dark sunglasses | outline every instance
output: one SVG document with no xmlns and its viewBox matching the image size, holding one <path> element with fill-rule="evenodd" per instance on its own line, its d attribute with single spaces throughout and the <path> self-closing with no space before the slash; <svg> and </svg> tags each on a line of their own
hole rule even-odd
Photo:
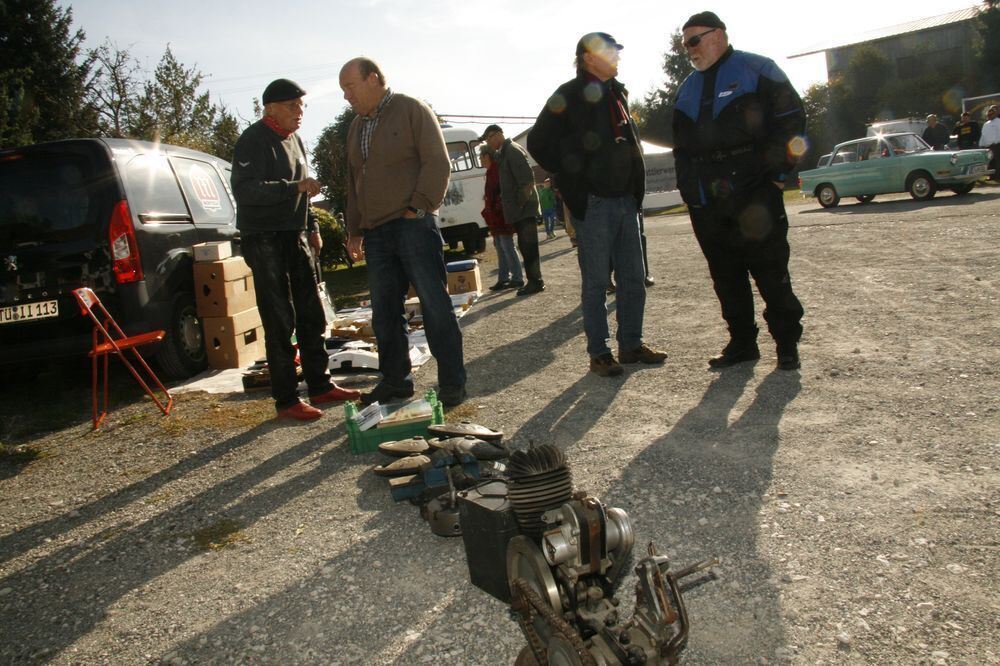
<svg viewBox="0 0 1000 666">
<path fill-rule="evenodd" d="M 686 41 L 682 42 L 682 46 L 689 49 L 698 46 L 701 42 L 704 36 L 716 31 L 718 28 L 713 28 L 706 31 L 695 35 L 690 38 Z"/>
</svg>

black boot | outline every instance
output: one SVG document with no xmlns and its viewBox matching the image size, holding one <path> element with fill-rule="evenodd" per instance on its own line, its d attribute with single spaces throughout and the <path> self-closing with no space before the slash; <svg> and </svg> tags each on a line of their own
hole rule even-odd
<svg viewBox="0 0 1000 666">
<path fill-rule="evenodd" d="M 757 336 L 748 337 L 730 338 L 729 342 L 719 355 L 708 359 L 708 367 L 718 369 L 727 368 L 738 363 L 744 363 L 748 361 L 755 361 L 760 358 L 760 350 L 757 346 Z"/>
<path fill-rule="evenodd" d="M 789 343 L 779 343 L 777 345 L 777 369 L 788 371 L 799 369 L 801 366 L 799 355 L 797 349 L 797 343 L 793 342 Z"/>
</svg>

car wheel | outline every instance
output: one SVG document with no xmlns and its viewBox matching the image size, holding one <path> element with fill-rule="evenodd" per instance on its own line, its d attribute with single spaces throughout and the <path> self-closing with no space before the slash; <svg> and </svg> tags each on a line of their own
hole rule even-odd
<svg viewBox="0 0 1000 666">
<path fill-rule="evenodd" d="M 821 206 L 825 208 L 831 208 L 837 206 L 841 198 L 832 184 L 822 184 L 817 190 L 817 198 Z"/>
<path fill-rule="evenodd" d="M 176 379 L 193 376 L 207 367 L 207 363 L 201 319 L 197 315 L 194 298 L 191 293 L 180 293 L 174 298 L 168 329 L 156 357 L 157 361 L 165 376 Z"/>
<path fill-rule="evenodd" d="M 863 204 L 871 202 L 875 197 L 877 195 L 871 194 L 866 195 L 862 195 L 855 198 L 859 201 L 859 202 Z"/>
<path fill-rule="evenodd" d="M 928 173 L 923 171 L 917 171 L 910 175 L 907 180 L 907 190 L 914 200 L 923 201 L 928 200 L 933 198 L 937 189 L 936 183 Z"/>
<path fill-rule="evenodd" d="M 972 191 L 974 187 L 974 183 L 965 183 L 967 184 L 957 185 L 950 188 L 956 195 L 963 195 L 967 194 Z"/>
</svg>

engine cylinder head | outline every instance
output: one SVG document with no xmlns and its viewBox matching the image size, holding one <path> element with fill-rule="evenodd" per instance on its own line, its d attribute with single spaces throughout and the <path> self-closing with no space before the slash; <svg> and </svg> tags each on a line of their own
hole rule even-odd
<svg viewBox="0 0 1000 666">
<path fill-rule="evenodd" d="M 553 445 L 542 445 L 523 451 L 516 451 L 511 455 L 507 468 L 509 480 L 508 495 L 521 532 L 537 542 L 545 528 L 545 524 L 542 520 L 542 514 L 549 510 L 558 508 L 572 498 L 572 477 L 563 452 Z"/>
</svg>

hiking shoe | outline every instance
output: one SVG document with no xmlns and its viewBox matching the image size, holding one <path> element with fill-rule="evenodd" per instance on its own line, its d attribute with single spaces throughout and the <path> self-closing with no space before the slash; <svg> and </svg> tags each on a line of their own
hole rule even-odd
<svg viewBox="0 0 1000 666">
<path fill-rule="evenodd" d="M 369 392 L 361 394 L 360 399 L 361 404 L 366 406 L 378 401 L 381 404 L 385 404 L 394 400 L 409 398 L 414 395 L 414 390 L 412 385 L 406 386 L 394 386 L 385 382 L 380 382 Z"/>
<path fill-rule="evenodd" d="M 350 401 L 359 399 L 362 396 L 360 391 L 343 388 L 334 383 L 331 389 L 321 394 L 309 397 L 310 403 L 314 405 L 342 401 Z"/>
<path fill-rule="evenodd" d="M 604 377 L 616 376 L 620 375 L 624 372 L 624 368 L 618 363 L 610 352 L 591 358 L 590 363 L 590 371 Z"/>
<path fill-rule="evenodd" d="M 517 290 L 516 294 L 519 296 L 529 295 L 541 292 L 545 289 L 544 282 L 540 281 L 529 280 L 525 286 Z"/>
<path fill-rule="evenodd" d="M 777 369 L 788 371 L 799 369 L 801 365 L 796 343 L 790 343 L 780 344 L 777 345 Z"/>
<path fill-rule="evenodd" d="M 650 364 L 656 364 L 663 363 L 668 356 L 666 352 L 654 349 L 644 343 L 635 349 L 630 351 L 619 350 L 619 362 L 623 364 L 639 363 Z"/>
<path fill-rule="evenodd" d="M 304 421 L 310 421 L 318 419 L 322 416 L 323 412 L 316 408 L 301 402 L 296 403 L 296 404 L 286 408 L 277 410 L 277 418 Z"/>
<path fill-rule="evenodd" d="M 758 360 L 760 356 L 759 348 L 755 340 L 747 342 L 731 340 L 719 355 L 709 359 L 708 363 L 711 368 L 717 369 L 721 369 L 745 362 Z"/>
<path fill-rule="evenodd" d="M 438 393 L 438 398 L 443 405 L 449 407 L 453 407 L 461 404 L 467 396 L 467 392 L 464 386 L 452 387 L 448 387 L 440 386 Z"/>
</svg>

